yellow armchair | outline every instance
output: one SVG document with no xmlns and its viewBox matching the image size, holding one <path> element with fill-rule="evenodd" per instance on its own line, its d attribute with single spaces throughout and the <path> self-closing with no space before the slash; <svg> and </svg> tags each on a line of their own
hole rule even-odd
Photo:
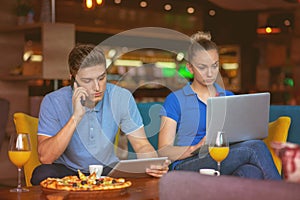
<svg viewBox="0 0 300 200">
<path fill-rule="evenodd" d="M 33 117 L 24 113 L 14 113 L 13 118 L 14 116 L 14 122 L 16 129 L 17 133 L 25 132 L 30 134 L 30 139 L 32 147 L 32 152 L 30 157 L 28 161 L 24 166 L 24 172 L 26 184 L 26 186 L 32 186 L 31 182 L 30 181 L 34 168 L 41 164 L 39 161 L 37 149 L 37 136 L 38 122 L 38 118 Z"/>
<path fill-rule="evenodd" d="M 269 123 L 269 126 L 268 137 L 264 139 L 264 141 L 266 144 L 271 153 L 274 162 L 280 174 L 281 174 L 282 168 L 282 164 L 280 158 L 276 155 L 274 151 L 271 147 L 271 142 L 286 142 L 287 140 L 288 132 L 291 122 L 291 118 L 286 116 L 281 116 L 276 120 L 272 122 Z"/>
</svg>

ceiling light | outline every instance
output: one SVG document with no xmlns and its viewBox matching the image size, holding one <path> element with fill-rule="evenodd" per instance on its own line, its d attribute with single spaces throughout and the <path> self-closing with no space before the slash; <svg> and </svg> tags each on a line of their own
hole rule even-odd
<svg viewBox="0 0 300 200">
<path fill-rule="evenodd" d="M 238 63 L 223 63 L 222 66 L 223 69 L 226 70 L 234 70 L 238 69 L 239 66 Z"/>
<path fill-rule="evenodd" d="M 176 57 L 176 60 L 180 62 L 184 59 L 184 53 L 180 52 L 179 52 Z"/>
<path fill-rule="evenodd" d="M 187 10 L 187 11 L 189 14 L 193 14 L 195 11 L 196 10 L 192 7 L 188 7 Z"/>
<path fill-rule="evenodd" d="M 166 11 L 170 11 L 172 8 L 173 7 L 169 4 L 165 4 L 164 7 L 164 8 Z"/>
<path fill-rule="evenodd" d="M 215 16 L 216 15 L 216 11 L 212 9 L 210 10 L 209 10 L 208 14 L 211 16 Z"/>
<path fill-rule="evenodd" d="M 23 61 L 26 62 L 42 62 L 43 58 L 42 55 L 38 54 L 35 54 L 34 51 L 30 50 L 25 52 L 24 51 L 23 57 Z"/>
<path fill-rule="evenodd" d="M 96 0 L 96 4 L 98 5 L 102 5 L 104 1 L 105 0 Z"/>
<path fill-rule="evenodd" d="M 176 64 L 173 62 L 156 62 L 155 65 L 156 67 L 161 68 L 172 68 L 172 69 L 176 68 Z"/>
<path fill-rule="evenodd" d="M 115 57 L 117 52 L 115 49 L 110 49 L 108 52 L 108 57 L 111 58 Z"/>
<path fill-rule="evenodd" d="M 93 1 L 94 0 L 84 0 L 84 4 L 85 8 L 90 9 L 94 9 L 95 5 Z"/>
<path fill-rule="evenodd" d="M 291 21 L 289 19 L 285 19 L 283 23 L 284 23 L 285 26 L 291 26 Z"/>
<path fill-rule="evenodd" d="M 92 10 L 95 9 L 96 5 L 98 6 L 102 6 L 104 4 L 104 0 L 83 0 L 83 7 L 88 10 Z"/>
<path fill-rule="evenodd" d="M 31 55 L 30 61 L 35 62 L 42 62 L 43 58 L 42 55 Z"/>
<path fill-rule="evenodd" d="M 29 60 L 31 56 L 31 54 L 32 56 L 34 52 L 32 51 L 26 51 L 23 55 L 23 61 L 25 61 L 25 62 Z"/>
<path fill-rule="evenodd" d="M 114 61 L 114 65 L 119 66 L 126 66 L 139 67 L 143 65 L 142 61 L 138 60 L 130 60 L 118 59 Z"/>
<path fill-rule="evenodd" d="M 147 2 L 145 1 L 141 1 L 140 3 L 140 7 L 144 8 L 147 7 Z"/>
</svg>

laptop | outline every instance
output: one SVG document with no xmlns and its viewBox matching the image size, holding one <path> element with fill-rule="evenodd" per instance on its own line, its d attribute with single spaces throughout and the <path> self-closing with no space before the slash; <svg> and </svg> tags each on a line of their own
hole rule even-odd
<svg viewBox="0 0 300 200">
<path fill-rule="evenodd" d="M 208 145 L 209 142 L 214 136 L 218 131 L 224 131 L 228 139 L 229 143 L 234 143 L 254 139 L 265 139 L 268 135 L 269 112 L 270 102 L 270 93 L 266 92 L 264 93 L 257 93 L 228 96 L 213 97 L 208 99 L 207 104 L 206 139 Z"/>
<path fill-rule="evenodd" d="M 108 176 L 113 177 L 117 177 L 117 178 L 121 177 L 125 178 L 132 177 L 136 178 L 141 177 L 149 177 L 149 176 L 146 172 L 146 168 L 150 168 L 151 165 L 163 165 L 163 163 L 169 158 L 167 157 L 158 157 L 156 158 L 148 158 L 138 159 L 122 160 L 116 164 L 114 168 L 112 169 L 108 175 Z"/>
</svg>

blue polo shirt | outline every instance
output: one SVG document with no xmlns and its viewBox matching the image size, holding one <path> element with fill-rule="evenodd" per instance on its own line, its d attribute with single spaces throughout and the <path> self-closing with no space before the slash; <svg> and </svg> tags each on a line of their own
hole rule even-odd
<svg viewBox="0 0 300 200">
<path fill-rule="evenodd" d="M 115 137 L 119 127 L 126 135 L 142 127 L 143 127 L 143 122 L 132 94 L 127 90 L 107 82 L 106 90 L 103 99 L 96 105 L 94 109 L 86 109 L 86 113 L 78 125 L 69 144 L 64 152 L 55 162 L 66 165 L 66 166 L 75 171 L 79 169 L 86 173 L 88 172 L 88 166 L 92 164 L 101 164 L 106 166 L 119 160 L 114 152 L 114 145 Z M 43 100 L 41 105 L 39 117 L 38 135 L 43 135 L 51 137 L 56 135 L 65 125 L 73 114 L 72 97 L 73 92 L 71 87 L 67 86 L 46 95 Z"/>
<path fill-rule="evenodd" d="M 207 105 L 199 99 L 197 95 L 192 89 L 190 85 L 192 83 L 188 83 L 183 88 L 172 93 L 167 96 L 162 109 L 160 113 L 161 116 L 165 116 L 171 118 L 177 122 L 175 142 L 174 140 L 174 146 L 189 146 L 196 145 L 206 134 L 206 111 Z M 214 85 L 217 91 L 217 96 L 225 96 L 234 95 L 232 92 L 224 89 L 215 83 Z M 174 167 L 175 162 L 172 166 Z"/>
</svg>

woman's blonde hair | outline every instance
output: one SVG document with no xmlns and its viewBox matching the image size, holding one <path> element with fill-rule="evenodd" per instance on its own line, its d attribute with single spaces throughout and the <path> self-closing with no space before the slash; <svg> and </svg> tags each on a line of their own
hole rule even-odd
<svg viewBox="0 0 300 200">
<path fill-rule="evenodd" d="M 218 51 L 218 47 L 215 42 L 212 41 L 210 32 L 198 31 L 198 32 L 192 35 L 191 38 L 191 44 L 188 50 L 188 61 L 190 62 L 195 55 L 196 52 L 205 50 L 206 51 L 210 50 L 214 50 Z"/>
</svg>

